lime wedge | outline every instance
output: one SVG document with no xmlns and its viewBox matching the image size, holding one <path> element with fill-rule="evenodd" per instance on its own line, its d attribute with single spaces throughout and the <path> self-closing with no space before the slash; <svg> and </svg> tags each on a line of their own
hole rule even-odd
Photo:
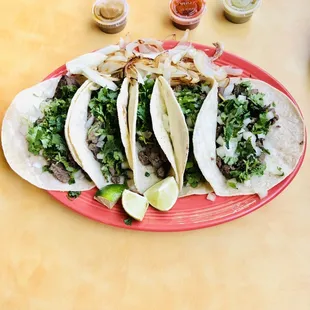
<svg viewBox="0 0 310 310">
<path fill-rule="evenodd" d="M 178 186 L 174 178 L 175 177 L 169 177 L 157 183 L 148 189 L 144 194 L 144 195 L 150 204 L 155 208 L 161 211 L 167 211 L 171 209 L 175 203 L 178 197 L 179 192 L 178 190 Z"/>
<path fill-rule="evenodd" d="M 126 188 L 126 185 L 122 184 L 110 184 L 98 190 L 95 195 L 94 199 L 96 200 L 110 209 L 114 206 L 121 197 L 123 192 Z"/>
<path fill-rule="evenodd" d="M 131 190 L 124 190 L 122 197 L 122 203 L 123 207 L 127 214 L 131 216 L 133 218 L 139 221 L 142 221 L 149 205 L 147 200 L 145 197 L 138 194 L 130 191 Z"/>
<path fill-rule="evenodd" d="M 232 5 L 238 8 L 244 8 L 248 6 L 252 1 L 253 0 L 232 0 Z"/>
</svg>

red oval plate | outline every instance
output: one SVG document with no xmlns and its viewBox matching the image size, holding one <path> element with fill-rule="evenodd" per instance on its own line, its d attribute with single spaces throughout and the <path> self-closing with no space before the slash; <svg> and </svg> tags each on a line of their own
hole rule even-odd
<svg viewBox="0 0 310 310">
<path fill-rule="evenodd" d="M 227 222 L 245 215 L 261 207 L 273 199 L 283 191 L 291 182 L 298 172 L 304 160 L 306 145 L 304 151 L 295 170 L 284 180 L 279 184 L 270 190 L 264 199 L 261 199 L 256 195 L 231 197 L 217 197 L 214 202 L 207 200 L 205 195 L 199 196 L 191 196 L 179 199 L 173 209 L 168 212 L 161 212 L 150 207 L 147 212 L 142 222 L 133 221 L 131 226 L 125 224 L 124 221 L 127 217 L 121 206 L 117 205 L 111 210 L 101 205 L 93 199 L 96 189 L 88 191 L 82 193 L 80 197 L 72 201 L 67 198 L 67 193 L 54 191 L 48 191 L 51 195 L 63 204 L 73 210 L 91 219 L 110 225 L 129 229 L 149 231 L 182 231 L 203 228 L 212 226 Z M 243 59 L 225 51 L 216 64 L 223 65 L 230 65 L 244 70 L 243 76 L 263 80 L 281 91 L 293 100 L 294 104 L 299 108 L 291 95 L 283 85 L 262 69 Z M 46 79 L 58 76 L 66 73 L 66 67 L 63 65 L 49 75 Z M 214 53 L 214 48 L 198 44 L 192 44 L 195 48 L 206 51 L 210 55 Z M 173 48 L 177 43 L 176 41 L 167 41 L 164 46 L 167 49 Z"/>
</svg>

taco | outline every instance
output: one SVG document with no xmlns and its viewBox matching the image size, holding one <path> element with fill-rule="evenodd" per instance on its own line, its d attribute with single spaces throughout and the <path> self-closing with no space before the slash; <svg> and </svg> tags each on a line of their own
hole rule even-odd
<svg viewBox="0 0 310 310">
<path fill-rule="evenodd" d="M 88 180 L 83 172 L 75 161 L 69 149 L 65 136 L 65 123 L 69 106 L 79 95 L 83 88 L 74 77 L 63 76 L 61 77 L 53 78 L 40 83 L 19 93 L 14 99 L 7 111 L 4 118 L 2 128 L 2 143 L 5 157 L 13 170 L 23 178 L 32 184 L 40 188 L 48 190 L 73 191 L 79 191 L 91 189 L 94 185 Z"/>
<path fill-rule="evenodd" d="M 147 76 L 142 84 L 132 80 L 130 87 L 130 91 L 128 111 L 128 117 L 130 142 L 133 164 L 134 182 L 138 192 L 143 193 L 149 188 L 169 175 L 173 175 L 179 184 L 178 172 L 176 166 L 175 155 L 168 137 L 162 135 L 161 126 L 157 121 L 161 119 L 157 116 L 152 118 L 151 114 L 160 114 L 159 108 L 163 107 L 163 99 L 161 95 L 159 80 L 152 76 Z"/>
<path fill-rule="evenodd" d="M 202 109 L 196 121 L 197 129 L 194 134 L 193 140 L 195 157 L 204 176 L 210 183 L 217 195 L 226 196 L 253 194 L 258 193 L 262 198 L 266 195 L 268 190 L 286 178 L 295 168 L 303 152 L 305 137 L 305 129 L 302 117 L 293 102 L 284 94 L 266 83 L 259 80 L 232 78 L 226 89 L 220 89 L 219 100 L 209 100 Z"/>
<path fill-rule="evenodd" d="M 67 121 L 70 139 L 72 145 L 75 150 L 83 168 L 99 189 L 109 184 L 127 184 L 132 177 L 129 159 L 131 155 L 128 140 L 128 131 L 126 121 L 126 116 L 123 112 L 123 106 L 126 111 L 126 104 L 128 100 L 128 80 L 125 78 L 121 85 L 116 83 L 116 88 L 111 89 L 110 85 L 103 87 L 89 81 L 86 83 L 83 91 L 77 99 L 71 106 L 69 111 L 70 115 Z M 118 113 L 122 113 L 120 118 Z"/>
<path fill-rule="evenodd" d="M 217 89 L 216 84 L 213 80 L 201 77 L 197 83 L 190 83 L 180 80 L 171 81 L 171 87 L 164 78 L 159 78 L 162 88 L 163 96 L 165 100 L 167 108 L 171 109 L 169 120 L 171 124 L 171 137 L 173 146 L 175 150 L 175 155 L 179 174 L 181 191 L 179 196 L 186 196 L 196 194 L 205 194 L 212 191 L 211 187 L 205 179 L 198 165 L 194 155 L 193 142 L 192 138 L 197 128 L 196 120 L 201 110 L 205 106 L 207 101 L 216 99 Z"/>
</svg>

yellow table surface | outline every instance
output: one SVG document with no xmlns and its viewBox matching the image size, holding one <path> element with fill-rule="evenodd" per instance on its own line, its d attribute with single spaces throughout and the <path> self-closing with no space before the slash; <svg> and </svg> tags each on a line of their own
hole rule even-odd
<svg viewBox="0 0 310 310">
<path fill-rule="evenodd" d="M 0 150 L 0 310 L 54 310 L 151 309 L 184 310 L 190 309 L 249 310 L 310 310 L 310 211 L 309 152 L 300 172 L 291 185 L 278 197 L 266 206 L 245 217 L 217 227 L 182 233 L 153 233 L 133 231 L 115 228 L 89 220 L 69 210 L 53 199 L 45 192 L 36 188 L 24 181 L 11 171 Z M 130 32 L 133 39 L 148 37 L 163 39 L 171 33 L 176 33 L 180 39 L 182 33 L 171 25 L 168 15 L 168 0 L 130 0 L 130 17 L 126 28 L 122 33 L 114 35 L 104 34 L 93 25 L 90 12 L 92 0 L 56 0 L 50 1 L 16 0 L 12 1 L 2 1 L 0 13 L 0 46 L 1 50 L 0 83 L 0 121 L 15 93 L 42 80 L 47 74 L 73 57 L 118 41 L 119 36 Z M 310 0 L 285 1 L 281 0 L 264 1 L 262 6 L 250 22 L 242 25 L 235 25 L 223 19 L 220 1 L 209 0 L 207 12 L 198 28 L 191 33 L 191 41 L 210 44 L 216 40 L 223 41 L 227 50 L 247 59 L 267 70 L 287 87 L 301 107 L 309 128 L 310 108 L 310 53 Z"/>
</svg>

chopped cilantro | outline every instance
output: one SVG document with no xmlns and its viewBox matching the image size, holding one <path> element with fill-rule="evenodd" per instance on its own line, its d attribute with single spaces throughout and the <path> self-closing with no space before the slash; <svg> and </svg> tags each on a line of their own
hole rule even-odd
<svg viewBox="0 0 310 310">
<path fill-rule="evenodd" d="M 229 178 L 234 178 L 239 183 L 243 183 L 255 175 L 262 176 L 267 168 L 262 158 L 257 155 L 257 149 L 253 147 L 251 139 L 245 139 L 241 130 L 250 132 L 255 135 L 262 134 L 267 135 L 271 126 L 274 122 L 266 116 L 271 109 L 270 106 L 266 106 L 264 102 L 264 94 L 259 92 L 257 89 L 253 89 L 249 80 L 235 85 L 232 93 L 236 97 L 225 100 L 218 105 L 218 114 L 223 122 L 223 137 L 227 149 L 229 149 L 231 140 L 234 139 L 238 141 L 234 157 L 223 157 L 221 160 L 222 164 L 219 169 L 225 169 L 225 175 Z M 256 138 L 259 147 L 263 153 L 270 154 L 268 150 L 263 147 L 263 139 Z M 227 185 L 234 188 L 235 184 L 229 181 L 228 180 Z M 245 96 L 247 100 L 239 100 L 238 96 Z M 275 102 L 271 105 L 275 106 Z"/>
<path fill-rule="evenodd" d="M 283 172 L 281 167 L 277 167 L 277 169 L 279 172 L 279 174 L 278 175 L 282 177 L 283 175 L 284 177 L 284 172 Z"/>
<path fill-rule="evenodd" d="M 147 78 L 144 82 L 144 84 L 139 84 L 139 93 L 137 113 L 137 121 L 136 125 L 137 129 L 137 140 L 145 144 L 151 144 L 156 143 L 156 139 L 153 134 L 152 124 L 150 110 L 150 103 L 153 90 L 155 82 L 155 80 L 151 78 Z"/>
<path fill-rule="evenodd" d="M 67 195 L 68 199 L 71 200 L 78 198 L 81 194 L 81 192 L 79 191 L 69 191 Z"/>
<path fill-rule="evenodd" d="M 227 185 L 232 188 L 237 189 L 237 185 L 236 182 L 232 181 L 227 181 Z"/>
<path fill-rule="evenodd" d="M 148 177 L 150 176 L 150 173 L 149 172 L 145 172 L 145 176 Z"/>
<path fill-rule="evenodd" d="M 185 171 L 184 176 L 184 185 L 189 185 L 195 189 L 199 184 L 199 183 L 204 181 L 204 178 L 199 168 L 194 156 L 193 151 L 192 135 L 197 117 L 203 103 L 206 97 L 209 90 L 210 89 L 206 83 L 198 83 L 200 84 L 188 85 L 179 85 L 174 89 L 177 100 L 180 105 L 186 120 L 189 132 L 190 143 L 188 160 Z"/>
<path fill-rule="evenodd" d="M 124 223 L 129 226 L 131 226 L 133 221 L 133 219 L 131 218 L 126 218 L 125 220 L 124 218 Z"/>
<path fill-rule="evenodd" d="M 80 168 L 76 164 L 72 159 L 65 139 L 64 128 L 68 110 L 72 99 L 77 90 L 77 86 L 70 85 L 72 86 L 61 86 L 54 98 L 48 102 L 42 112 L 44 116 L 29 126 L 26 138 L 29 152 L 35 155 L 41 155 L 44 157 L 48 164 L 42 168 L 43 172 L 51 172 L 50 168 L 52 164 L 62 164 L 64 169 L 68 172 L 70 179 L 69 184 L 75 183 L 73 174 Z"/>
<path fill-rule="evenodd" d="M 96 91 L 92 92 L 90 103 L 89 101 L 88 111 L 90 115 L 94 116 L 94 122 L 88 131 L 88 139 L 91 140 L 90 136 L 102 137 L 103 146 L 99 147 L 98 154 L 96 154 L 97 159 L 101 164 L 101 170 L 103 175 L 107 180 L 112 176 L 118 177 L 121 176 L 127 177 L 127 170 L 122 168 L 122 164 L 126 161 L 126 157 L 124 148 L 122 144 L 118 120 L 117 109 L 117 98 L 120 90 L 112 91 L 105 87 L 103 87 Z"/>
</svg>

